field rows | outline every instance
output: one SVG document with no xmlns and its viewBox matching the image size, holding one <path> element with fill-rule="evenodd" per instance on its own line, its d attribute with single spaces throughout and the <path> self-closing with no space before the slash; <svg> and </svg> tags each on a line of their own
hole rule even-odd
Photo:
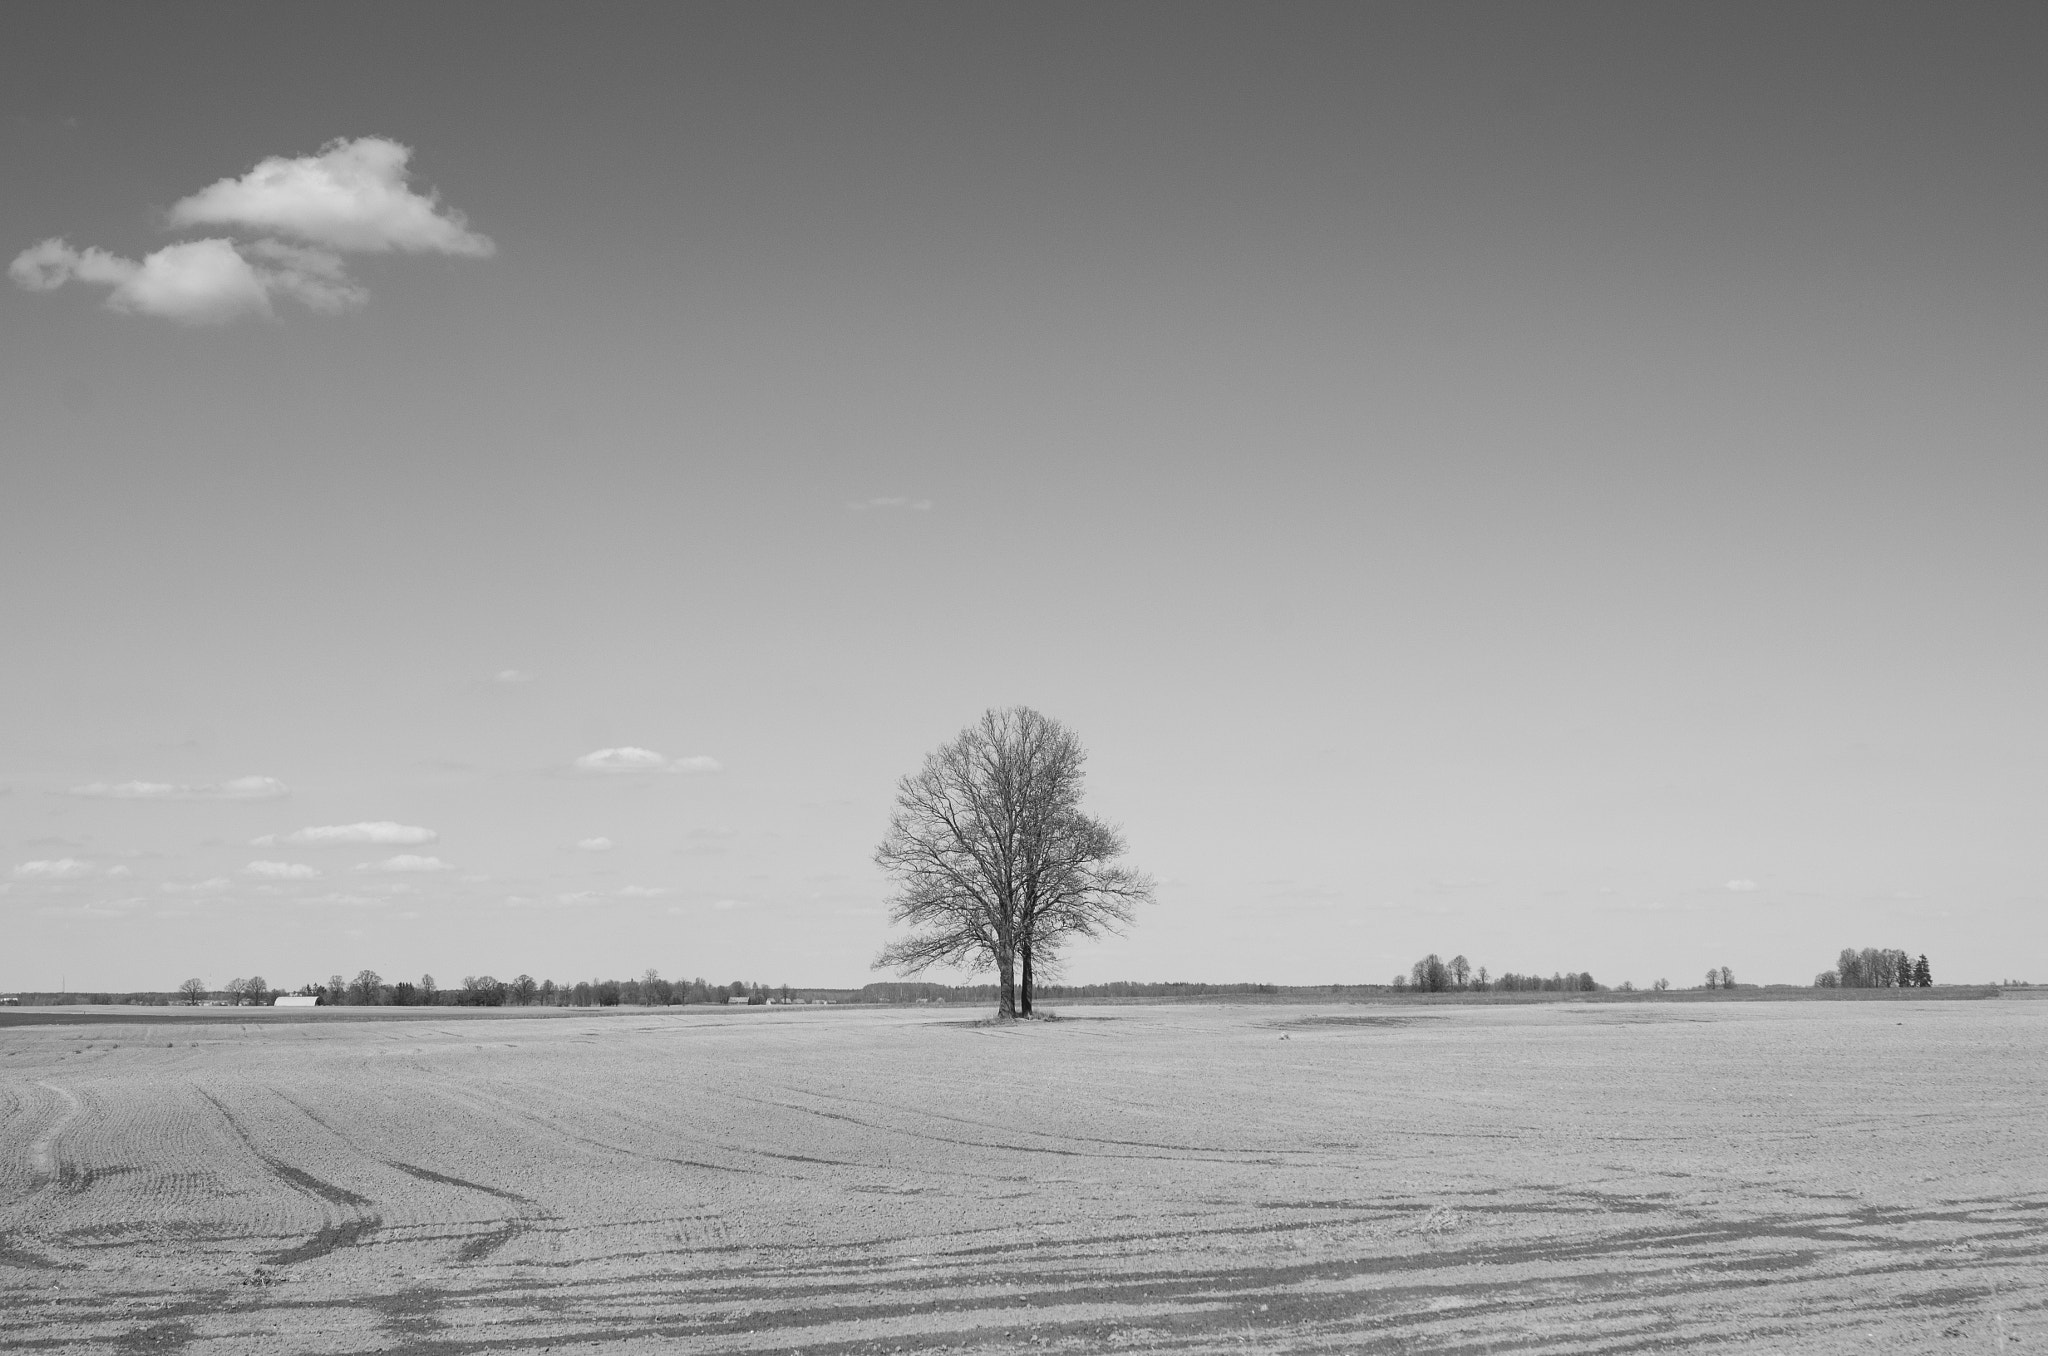
<svg viewBox="0 0 2048 1356">
<path fill-rule="evenodd" d="M 352 1352 L 550 1349 L 805 1352 L 890 1350 L 1631 1351 L 1709 1341 L 1737 1350 L 2048 1349 L 2048 1004 L 1982 1003 L 1433 1009 L 1218 1007 L 1075 1008 L 1064 1021 L 1001 1029 L 925 1012 L 632 1013 L 535 1021 L 21 1027 L 0 1031 L 0 1341 L 7 1349 Z"/>
</svg>

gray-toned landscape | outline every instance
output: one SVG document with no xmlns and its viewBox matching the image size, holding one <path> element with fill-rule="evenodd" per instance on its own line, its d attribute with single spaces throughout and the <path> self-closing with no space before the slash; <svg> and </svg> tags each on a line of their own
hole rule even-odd
<svg viewBox="0 0 2048 1356">
<path fill-rule="evenodd" d="M 2038 3 L 1401 0 L 434 0 L 10 0 L 0 20 L 0 1349 L 70 1353 L 1350 1351 L 1492 1353 L 2048 1351 L 2048 987 L 2048 531 L 2048 7 Z"/>
</svg>

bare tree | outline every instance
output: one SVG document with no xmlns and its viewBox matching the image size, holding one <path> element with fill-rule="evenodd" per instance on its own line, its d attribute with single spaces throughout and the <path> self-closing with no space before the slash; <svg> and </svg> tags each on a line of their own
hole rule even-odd
<svg viewBox="0 0 2048 1356">
<path fill-rule="evenodd" d="M 1460 989 L 1467 987 L 1471 974 L 1471 967 L 1466 957 L 1460 954 L 1454 956 L 1448 964 L 1451 982 Z"/>
<path fill-rule="evenodd" d="M 369 969 L 363 969 L 347 986 L 348 1002 L 353 1005 L 374 1005 L 379 1002 L 383 982 L 381 976 Z"/>
<path fill-rule="evenodd" d="M 266 1005 L 270 1000 L 270 991 L 266 980 L 259 975 L 250 977 L 243 981 L 242 993 L 245 1000 L 252 1005 Z"/>
<path fill-rule="evenodd" d="M 188 1005 L 198 1005 L 208 998 L 209 991 L 203 979 L 190 977 L 179 985 L 177 991 Z"/>
<path fill-rule="evenodd" d="M 1654 982 L 1652 987 L 1655 992 L 1662 992 L 1668 990 L 1670 986 L 1667 978 L 1659 978 Z"/>
<path fill-rule="evenodd" d="M 1719 979 L 1719 970 L 1710 966 L 1705 973 L 1705 988 L 1712 991 L 1717 987 Z"/>
<path fill-rule="evenodd" d="M 1735 985 L 1730 967 L 1724 965 L 1720 967 L 1718 972 L 1721 989 L 1732 989 Z"/>
<path fill-rule="evenodd" d="M 938 965 L 997 971 L 999 1019 L 1019 1016 L 1018 969 L 1023 964 L 1027 1011 L 1033 969 L 1054 961 L 1059 943 L 1076 936 L 1092 936 L 1127 925 L 1136 904 L 1151 899 L 1150 879 L 1113 864 L 1124 848 L 1119 834 L 1079 811 L 1084 753 L 1072 731 L 1027 707 L 988 711 L 899 782 L 891 824 L 874 860 L 896 880 L 891 921 L 909 925 L 912 932 L 887 946 L 873 964 L 911 975 Z"/>
</svg>

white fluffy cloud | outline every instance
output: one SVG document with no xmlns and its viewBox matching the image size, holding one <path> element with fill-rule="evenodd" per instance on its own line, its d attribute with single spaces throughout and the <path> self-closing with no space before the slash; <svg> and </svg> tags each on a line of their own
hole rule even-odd
<svg viewBox="0 0 2048 1356">
<path fill-rule="evenodd" d="M 627 746 L 597 750 L 576 759 L 574 765 L 580 772 L 606 774 L 646 772 L 693 773 L 716 772 L 722 770 L 722 765 L 716 759 L 706 755 L 696 755 L 673 759 L 650 749 Z"/>
<path fill-rule="evenodd" d="M 315 868 L 306 864 L 264 860 L 249 862 L 243 871 L 247 875 L 271 879 L 288 880 L 302 880 L 315 878 L 321 873 Z"/>
<path fill-rule="evenodd" d="M 354 868 L 360 872 L 398 873 L 427 873 L 444 871 L 452 869 L 452 865 L 435 857 L 412 854 L 399 854 L 379 862 L 362 864 Z"/>
<path fill-rule="evenodd" d="M 350 846 L 355 845 L 414 846 L 438 841 L 439 834 L 434 830 L 387 821 L 377 821 L 340 825 L 305 827 L 284 836 L 267 835 L 254 841 L 254 845 L 263 846 L 279 843 L 314 846 Z"/>
<path fill-rule="evenodd" d="M 580 840 L 574 845 L 578 850 L 589 852 L 605 852 L 613 850 L 615 844 L 607 837 L 594 837 Z"/>
<path fill-rule="evenodd" d="M 496 251 L 492 240 L 469 229 L 462 213 L 441 206 L 435 193 L 420 193 L 408 185 L 411 148 L 385 137 L 332 140 L 315 156 L 265 158 L 241 178 L 224 178 L 175 204 L 169 216 L 176 226 L 222 226 L 290 237 L 342 251 L 436 253 L 485 257 Z"/>
<path fill-rule="evenodd" d="M 7 272 L 19 288 L 46 293 L 74 280 L 109 287 L 108 306 L 118 311 L 158 316 L 189 324 L 208 324 L 273 314 L 272 302 L 281 296 L 327 314 L 359 308 L 368 293 L 347 276 L 340 252 L 427 252 L 482 257 L 496 250 L 490 239 L 469 230 L 463 216 L 407 185 L 410 148 L 386 138 L 331 141 L 317 156 L 266 158 L 241 178 L 225 178 L 175 204 L 168 217 L 170 225 L 239 228 L 261 237 L 245 243 L 225 236 L 178 242 L 133 261 L 95 247 L 76 249 L 60 236 L 47 239 L 17 254 Z"/>
<path fill-rule="evenodd" d="M 281 781 L 272 777 L 250 776 L 213 784 L 175 784 L 135 781 L 113 784 L 97 782 L 70 788 L 70 795 L 97 798 L 167 800 L 265 800 L 282 798 L 289 795 L 289 788 Z"/>
</svg>

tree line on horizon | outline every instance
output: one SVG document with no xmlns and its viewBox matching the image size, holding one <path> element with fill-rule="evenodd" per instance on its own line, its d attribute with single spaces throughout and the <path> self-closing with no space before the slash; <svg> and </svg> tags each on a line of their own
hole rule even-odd
<svg viewBox="0 0 2048 1356">
<path fill-rule="evenodd" d="M 1474 969 L 1462 953 L 1445 962 L 1437 953 L 1431 953 L 1412 965 L 1409 972 L 1393 976 L 1391 987 L 1397 992 L 1439 993 L 1452 992 L 1590 992 L 1606 990 L 1589 972 L 1555 973 L 1548 977 L 1509 972 L 1490 977 L 1485 965 Z"/>
<path fill-rule="evenodd" d="M 1813 982 L 1818 988 L 1931 988 L 1933 984 L 1931 968 L 1924 952 L 1915 959 L 1902 950 L 1844 948 L 1840 953 L 1835 968 L 1817 973 Z"/>
<path fill-rule="evenodd" d="M 295 990 L 273 989 L 260 977 L 231 980 L 218 991 L 218 999 L 232 1005 L 269 1005 L 282 996 L 311 997 L 328 1006 L 406 1006 L 496 1007 L 511 1006 L 677 1006 L 687 1004 L 724 1004 L 737 997 L 756 1003 L 796 1001 L 790 985 L 776 987 L 742 981 L 714 985 L 703 978 L 667 980 L 651 967 L 636 979 L 599 979 L 561 983 L 521 974 L 508 981 L 488 975 L 466 976 L 459 986 L 440 986 L 430 973 L 415 981 L 388 981 L 368 968 L 347 980 L 337 973 L 324 984 L 306 984 Z M 192 1006 L 214 1001 L 217 994 L 201 979 L 190 978 L 177 987 L 176 994 Z"/>
</svg>

